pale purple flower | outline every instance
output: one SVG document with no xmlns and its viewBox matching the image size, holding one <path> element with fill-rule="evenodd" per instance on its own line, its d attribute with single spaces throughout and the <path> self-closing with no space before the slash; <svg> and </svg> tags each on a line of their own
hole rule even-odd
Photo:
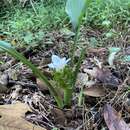
<svg viewBox="0 0 130 130">
<path fill-rule="evenodd" d="M 60 58 L 60 57 L 56 55 L 52 55 L 51 60 L 52 58 L 52 63 L 48 64 L 49 68 L 56 69 L 54 70 L 59 71 L 63 69 L 64 69 L 64 68 L 70 60 L 70 58 L 68 59 L 65 58 L 67 57 Z"/>
</svg>

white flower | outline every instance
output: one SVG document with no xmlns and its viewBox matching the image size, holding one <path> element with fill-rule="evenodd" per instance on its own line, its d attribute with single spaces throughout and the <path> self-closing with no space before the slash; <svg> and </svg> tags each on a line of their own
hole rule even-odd
<svg viewBox="0 0 130 130">
<path fill-rule="evenodd" d="M 60 57 L 56 55 L 52 55 L 52 63 L 48 64 L 49 68 L 56 69 L 56 71 L 62 70 L 67 64 L 70 60 L 70 58 L 66 60 L 66 57 L 60 58 Z"/>
</svg>

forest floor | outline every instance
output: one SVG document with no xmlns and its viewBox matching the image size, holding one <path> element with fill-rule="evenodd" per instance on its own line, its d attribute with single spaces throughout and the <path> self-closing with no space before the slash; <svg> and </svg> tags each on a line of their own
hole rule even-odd
<svg viewBox="0 0 130 130">
<path fill-rule="evenodd" d="M 41 80 L 37 78 L 29 68 L 22 63 L 6 53 L 1 53 L 0 56 L 0 129 L 21 130 L 40 130 L 44 129 L 51 130 L 124 130 L 130 130 L 130 56 L 130 35 L 129 24 L 125 25 L 125 21 L 121 26 L 117 24 L 111 25 L 113 27 L 99 27 L 92 26 L 83 22 L 81 26 L 79 37 L 74 56 L 76 62 L 78 59 L 82 48 L 86 48 L 85 53 L 85 57 L 81 65 L 77 79 L 72 100 L 72 105 L 70 108 L 66 107 L 62 109 L 58 108 L 55 101 L 51 95 L 48 88 Z M 53 76 L 51 71 L 48 66 L 51 61 L 51 57 L 54 53 L 60 57 L 69 57 L 71 46 L 73 42 L 73 38 L 75 34 L 71 31 L 71 27 L 67 20 L 62 3 L 62 6 L 58 6 L 61 13 L 57 12 L 55 7 L 52 12 L 48 5 L 44 10 L 42 6 L 37 5 L 35 9 L 39 8 L 37 16 L 33 14 L 31 19 L 31 11 L 27 11 L 29 7 L 23 9 L 16 8 L 14 12 L 1 17 L 2 21 L 0 25 L 1 31 L 0 36 L 0 40 L 9 42 L 30 61 L 34 64 L 46 75 L 49 80 L 51 80 Z M 82 105 L 78 105 L 79 94 L 83 87 L 83 98 Z M 40 19 L 44 16 L 38 15 L 42 12 L 46 16 L 40 24 Z M 50 11 L 52 14 L 55 9 L 55 14 L 49 15 Z M 23 11 L 22 17 L 20 15 L 22 9 Z M 7 18 L 9 19 L 5 22 L 2 22 Z M 29 15 L 29 19 L 25 22 L 25 21 Z M 61 91 L 58 92 L 63 96 Z"/>
</svg>

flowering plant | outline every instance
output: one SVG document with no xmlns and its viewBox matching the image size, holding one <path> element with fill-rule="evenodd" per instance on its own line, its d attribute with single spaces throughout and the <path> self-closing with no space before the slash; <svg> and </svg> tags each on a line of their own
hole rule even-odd
<svg viewBox="0 0 130 130">
<path fill-rule="evenodd" d="M 70 66 L 69 66 L 66 64 L 70 61 L 70 57 L 69 59 L 66 59 L 66 57 L 60 58 L 60 57 L 56 55 L 52 55 L 52 63 L 51 63 L 47 65 L 51 68 L 49 69 L 53 69 L 53 81 L 55 81 L 56 87 L 57 89 L 61 89 L 63 90 L 64 98 L 64 105 L 68 105 L 68 107 L 71 103 L 72 94 L 73 90 L 72 80 L 73 76 L 73 72 Z"/>
<path fill-rule="evenodd" d="M 70 58 L 66 60 L 66 57 L 60 58 L 60 57 L 56 55 L 52 55 L 52 56 L 51 60 L 52 58 L 52 63 L 48 64 L 49 68 L 56 69 L 54 70 L 59 71 L 63 69 L 64 69 L 64 68 L 70 60 Z"/>
<path fill-rule="evenodd" d="M 54 70 L 53 77 L 54 81 L 56 82 L 56 86 L 63 89 L 64 93 L 64 105 L 63 102 L 62 97 L 60 96 L 58 91 L 53 86 L 49 81 L 45 75 L 36 67 L 29 61 L 20 53 L 15 50 L 9 43 L 2 41 L 0 41 L 0 50 L 1 52 L 5 51 L 11 55 L 12 56 L 19 60 L 29 67 L 37 77 L 47 85 L 56 102 L 57 102 L 57 105 L 61 108 L 65 105 L 69 105 L 71 104 L 71 100 L 78 72 L 83 57 L 84 51 L 82 51 L 78 61 L 76 64 L 76 65 L 73 64 L 72 63 L 74 63 L 74 53 L 75 50 L 78 37 L 79 30 L 79 26 L 81 22 L 83 16 L 85 12 L 87 0 L 67 0 L 66 9 L 66 11 L 69 17 L 72 24 L 73 28 L 75 34 L 73 47 L 72 50 L 71 60 L 71 64 L 74 66 L 70 66 L 66 65 L 69 63 L 70 59 L 66 59 L 65 57 L 61 58 L 56 55 L 52 55 L 52 64 L 51 62 L 48 66 L 52 69 Z"/>
</svg>

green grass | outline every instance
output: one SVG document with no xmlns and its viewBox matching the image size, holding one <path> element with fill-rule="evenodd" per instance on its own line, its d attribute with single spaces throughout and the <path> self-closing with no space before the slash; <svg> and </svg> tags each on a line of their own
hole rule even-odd
<svg viewBox="0 0 130 130">
<path fill-rule="evenodd" d="M 86 25 L 97 30 L 100 30 L 102 33 L 101 37 L 99 39 L 95 39 L 99 41 L 98 43 L 102 46 L 107 45 L 107 44 L 115 42 L 116 45 L 118 45 L 120 44 L 118 40 L 121 37 L 128 31 L 130 20 L 130 1 L 128 0 L 90 0 L 90 2 L 87 9 L 87 12 L 84 24 L 86 27 Z"/>
<path fill-rule="evenodd" d="M 31 35 L 38 35 L 36 34 L 42 31 L 51 30 L 61 28 L 63 25 L 64 27 L 64 20 L 66 20 L 65 6 L 65 2 L 63 1 L 56 0 L 55 2 L 48 1 L 48 3 L 46 2 L 38 2 L 33 3 L 34 8 L 30 5 L 27 7 L 22 8 L 19 4 L 15 5 L 15 7 L 14 8 L 6 9 L 8 10 L 7 14 L 5 11 L 4 15 L 0 18 L 0 30 L 8 32 L 18 38 L 20 41 L 27 42 L 25 41 L 24 41 L 24 37 L 28 32 L 31 33 L 33 34 Z M 35 7 L 35 11 L 34 9 Z"/>
<path fill-rule="evenodd" d="M 1 15 L 0 20 L 0 30 L 5 32 L 9 32 L 10 34 L 15 36 L 20 42 L 27 43 L 26 38 L 29 39 L 29 42 L 39 41 L 41 39 L 35 38 L 30 39 L 32 34 L 32 37 L 40 37 L 39 34 L 41 34 L 45 31 L 57 30 L 63 27 L 68 26 L 69 21 L 68 20 L 67 14 L 65 12 L 65 4 L 66 0 L 54 0 L 56 1 L 50 0 L 41 0 L 39 2 L 37 1 L 36 0 L 34 4 L 33 2 L 34 8 L 33 8 L 31 4 L 27 3 L 29 4 L 23 8 L 24 7 L 21 7 L 19 3 L 14 5 L 10 8 L 6 7 L 3 11 L 1 9 L 0 12 Z M 100 29 L 102 30 L 106 37 L 111 38 L 109 37 L 113 38 L 119 34 L 123 31 L 127 29 L 130 22 L 130 1 L 128 0 L 90 0 L 90 1 L 87 8 L 87 12 L 86 16 L 84 20 L 84 24 L 93 28 Z M 27 35 L 25 34 L 29 34 L 29 36 Z"/>
<path fill-rule="evenodd" d="M 10 12 L 10 13 L 8 12 L 6 16 L 6 21 L 4 21 L 5 25 L 9 27 L 8 28 L 14 32 L 16 31 L 27 30 L 37 30 L 39 28 L 47 29 L 51 29 L 53 25 L 53 28 L 63 26 L 60 24 L 63 19 L 64 21 L 65 16 L 66 16 L 64 8 L 65 5 L 63 1 L 62 4 L 60 1 L 58 4 L 58 0 L 56 0 L 55 3 L 51 3 L 47 5 L 47 3 L 34 3 L 33 5 L 35 9 L 35 12 L 31 5 L 28 7 L 23 8 L 19 5 L 16 5 Z"/>
<path fill-rule="evenodd" d="M 130 1 L 128 0 L 96 0 L 91 2 L 88 8 L 87 18 L 87 22 L 90 26 L 101 27 L 99 28 L 104 28 L 108 29 L 109 28 L 114 28 L 118 26 L 118 25 L 121 26 L 127 26 L 129 21 L 130 21 Z"/>
</svg>

